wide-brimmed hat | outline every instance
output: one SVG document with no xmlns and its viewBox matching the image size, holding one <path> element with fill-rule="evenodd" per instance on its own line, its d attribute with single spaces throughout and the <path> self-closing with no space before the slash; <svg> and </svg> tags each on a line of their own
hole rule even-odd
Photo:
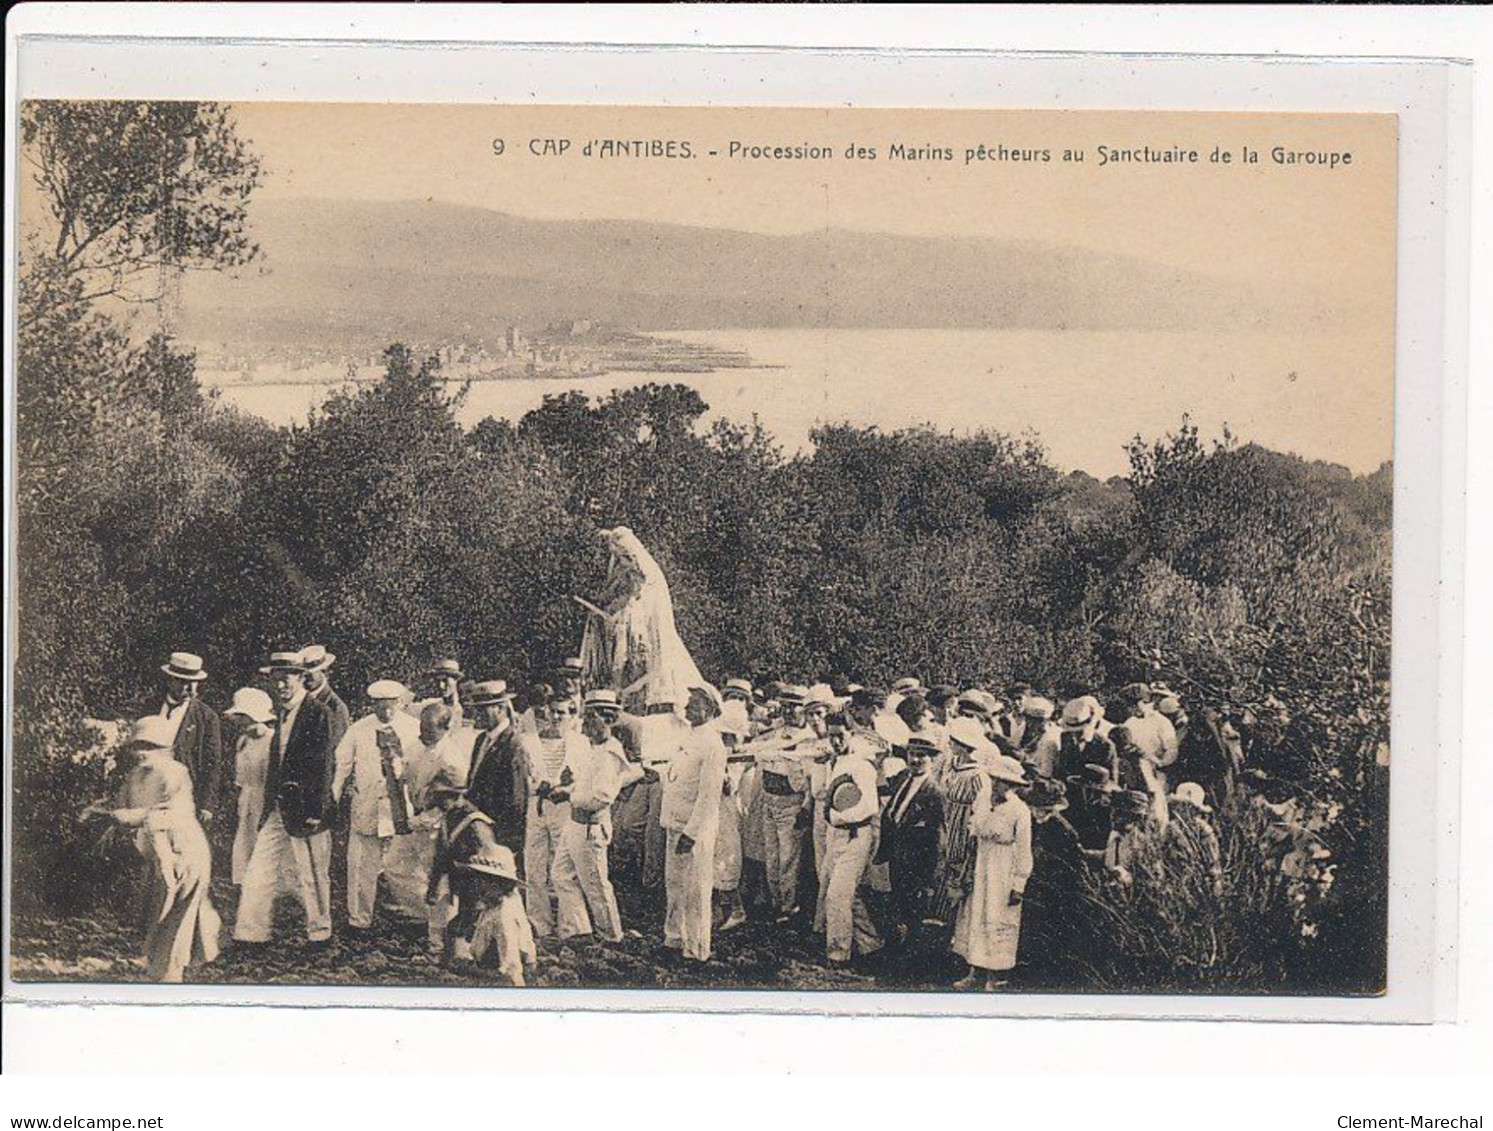
<svg viewBox="0 0 1493 1131">
<path fill-rule="evenodd" d="M 370 684 L 366 690 L 367 697 L 371 700 L 398 700 L 408 697 L 410 693 L 408 688 L 398 681 L 389 679 L 380 679 Z"/>
<path fill-rule="evenodd" d="M 1086 763 L 1079 774 L 1070 776 L 1067 780 L 1069 784 L 1079 788 L 1095 789 L 1103 791 L 1111 791 L 1116 788 L 1110 769 L 1103 765 L 1096 763 Z"/>
<path fill-rule="evenodd" d="M 1205 790 L 1200 784 L 1188 781 L 1180 783 L 1168 799 L 1173 802 L 1191 805 L 1206 813 L 1212 812 L 1212 808 L 1207 804 Z"/>
<path fill-rule="evenodd" d="M 207 679 L 201 656 L 186 652 L 171 652 L 167 663 L 161 666 L 161 671 L 173 678 L 195 682 Z"/>
<path fill-rule="evenodd" d="M 1096 697 L 1085 695 L 1068 700 L 1064 705 L 1061 714 L 1061 724 L 1065 729 L 1080 730 L 1102 717 L 1102 709 Z"/>
<path fill-rule="evenodd" d="M 454 657 L 436 660 L 427 671 L 428 674 L 446 678 L 453 678 L 459 680 L 465 679 L 465 674 L 461 668 L 459 663 Z"/>
<path fill-rule="evenodd" d="M 1051 720 L 1056 712 L 1055 704 L 1049 699 L 1034 695 L 1024 698 L 1020 705 L 1020 712 L 1023 717 L 1045 720 Z"/>
<path fill-rule="evenodd" d="M 1058 810 L 1067 808 L 1068 804 L 1065 785 L 1060 781 L 1046 778 L 1039 778 L 1029 784 L 1024 794 L 1028 806 L 1034 808 Z"/>
<path fill-rule="evenodd" d="M 960 693 L 956 700 L 956 712 L 967 708 L 971 709 L 984 716 L 989 717 L 999 713 L 1002 705 L 999 699 L 988 691 L 978 688 L 973 688 Z"/>
<path fill-rule="evenodd" d="M 475 707 L 510 701 L 515 697 L 504 680 L 491 680 L 478 683 L 474 685 L 468 695 L 468 704 Z"/>
<path fill-rule="evenodd" d="M 965 748 L 981 753 L 993 754 L 999 751 L 990 741 L 979 721 L 968 716 L 960 716 L 949 721 L 946 728 L 950 740 Z"/>
<path fill-rule="evenodd" d="M 325 671 L 331 668 L 335 662 L 336 656 L 320 644 L 308 644 L 301 649 L 301 662 L 307 672 Z"/>
<path fill-rule="evenodd" d="M 832 689 L 828 684 L 821 683 L 808 687 L 805 699 L 805 706 L 809 709 L 822 708 L 831 711 L 837 707 L 838 701 Z"/>
<path fill-rule="evenodd" d="M 124 745 L 132 749 L 171 750 L 174 744 L 175 733 L 169 720 L 158 715 L 140 717 L 132 726 L 130 736 Z"/>
<path fill-rule="evenodd" d="M 304 664 L 301 651 L 280 650 L 269 653 L 267 663 L 258 669 L 261 674 L 269 675 L 284 671 L 303 672 L 307 670 Z"/>
<path fill-rule="evenodd" d="M 456 867 L 465 870 L 509 880 L 522 884 L 518 874 L 514 854 L 511 849 L 503 845 L 495 845 L 485 849 L 464 862 L 459 862 Z"/>
<path fill-rule="evenodd" d="M 1015 785 L 1025 785 L 1028 780 L 1025 766 L 1019 760 L 1008 755 L 997 753 L 986 758 L 984 763 L 986 771 L 993 778 Z"/>
<path fill-rule="evenodd" d="M 586 693 L 583 700 L 584 709 L 601 711 L 613 713 L 621 713 L 621 702 L 616 692 L 609 688 L 597 688 Z"/>
<path fill-rule="evenodd" d="M 273 701 L 267 693 L 258 688 L 247 687 L 235 690 L 230 707 L 225 711 L 225 715 L 240 716 L 264 724 L 272 722 L 275 717 Z"/>
</svg>

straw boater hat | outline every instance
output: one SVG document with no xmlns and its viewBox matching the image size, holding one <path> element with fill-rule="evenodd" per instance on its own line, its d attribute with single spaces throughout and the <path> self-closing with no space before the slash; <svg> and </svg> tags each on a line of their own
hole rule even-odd
<svg viewBox="0 0 1493 1131">
<path fill-rule="evenodd" d="M 468 695 L 468 704 L 474 707 L 488 705 L 512 700 L 514 696 L 504 680 L 492 680 L 474 684 Z"/>
<path fill-rule="evenodd" d="M 403 684 L 394 680 L 382 679 L 374 682 L 367 687 L 366 694 L 370 700 L 399 700 L 409 696 L 410 692 Z"/>
<path fill-rule="evenodd" d="M 161 671 L 174 678 L 194 682 L 205 680 L 207 675 L 204 669 L 202 657 L 186 652 L 172 652 L 167 663 L 161 666 Z"/>
<path fill-rule="evenodd" d="M 783 685 L 779 690 L 777 697 L 780 702 L 786 705 L 803 705 L 808 697 L 808 689 L 801 685 L 790 685 Z"/>
<path fill-rule="evenodd" d="M 456 867 L 469 871 L 492 876 L 513 881 L 523 887 L 523 882 L 518 876 L 515 858 L 511 849 L 503 845 L 494 845 L 485 849 L 468 860 L 457 864 Z"/>
<path fill-rule="evenodd" d="M 929 758 L 935 757 L 941 753 L 941 748 L 936 738 L 924 733 L 914 733 L 908 739 L 906 745 L 909 754 L 916 753 Z"/>
<path fill-rule="evenodd" d="M 270 675 L 283 671 L 304 672 L 306 668 L 300 651 L 293 651 L 283 650 L 270 653 L 266 664 L 258 669 L 261 674 Z"/>
<path fill-rule="evenodd" d="M 584 674 L 584 665 L 580 657 L 569 657 L 557 666 L 555 671 L 564 673 L 569 676 L 578 678 Z"/>
<path fill-rule="evenodd" d="M 753 690 L 751 683 L 745 679 L 730 679 L 724 685 L 721 696 L 725 699 L 737 699 L 743 701 L 750 701 Z"/>
<path fill-rule="evenodd" d="M 916 677 L 903 677 L 894 683 L 891 690 L 893 695 L 906 696 L 922 690 L 921 680 Z"/>
<path fill-rule="evenodd" d="M 845 812 L 861 802 L 863 795 L 861 790 L 850 774 L 845 773 L 836 777 L 826 788 L 826 800 L 830 809 L 836 812 Z"/>
<path fill-rule="evenodd" d="M 239 716 L 261 724 L 268 724 L 274 720 L 275 714 L 273 703 L 269 695 L 259 688 L 245 687 L 235 691 L 231 705 L 224 714 L 232 716 Z"/>
<path fill-rule="evenodd" d="M 446 658 L 435 661 L 428 670 L 427 674 L 460 680 L 466 677 L 462 670 L 457 660 L 453 658 Z"/>
<path fill-rule="evenodd" d="M 1172 802 L 1185 804 L 1193 806 L 1205 813 L 1212 813 L 1212 808 L 1207 804 L 1205 791 L 1200 784 L 1191 781 L 1180 783 L 1169 798 Z"/>
<path fill-rule="evenodd" d="M 1061 715 L 1061 724 L 1064 729 L 1081 730 L 1098 719 L 1102 712 L 1098 700 L 1092 696 L 1084 695 L 1070 700 L 1064 705 Z"/>
<path fill-rule="evenodd" d="M 621 704 L 616 692 L 607 688 L 599 688 L 586 693 L 583 702 L 584 709 L 620 714 Z"/>
<path fill-rule="evenodd" d="M 335 662 L 336 656 L 320 644 L 308 644 L 301 650 L 301 659 L 306 671 L 312 672 L 329 670 Z"/>
</svg>

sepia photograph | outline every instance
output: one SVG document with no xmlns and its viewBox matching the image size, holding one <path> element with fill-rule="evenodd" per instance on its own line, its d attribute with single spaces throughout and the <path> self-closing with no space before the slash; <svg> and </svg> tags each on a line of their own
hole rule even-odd
<svg viewBox="0 0 1493 1131">
<path fill-rule="evenodd" d="M 533 988 L 887 993 L 1375 997 L 1388 989 L 1391 591 L 1396 319 L 1397 120 L 1390 114 L 30 99 L 20 104 L 17 179 L 8 978 L 14 983 L 258 987 L 435 987 L 501 1005 Z"/>
</svg>

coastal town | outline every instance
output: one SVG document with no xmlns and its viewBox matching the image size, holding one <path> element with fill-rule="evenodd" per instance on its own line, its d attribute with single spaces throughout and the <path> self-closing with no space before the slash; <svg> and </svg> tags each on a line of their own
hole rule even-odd
<svg viewBox="0 0 1493 1131">
<path fill-rule="evenodd" d="M 514 379 L 566 379 L 596 377 L 616 371 L 673 374 L 705 373 L 717 370 L 761 367 L 746 353 L 633 331 L 589 319 L 553 322 L 533 331 L 513 324 L 495 326 L 491 332 L 473 332 L 452 343 L 415 345 L 416 355 L 435 357 L 448 380 L 480 382 Z M 196 341 L 198 372 L 214 386 L 327 384 L 341 381 L 374 382 L 386 373 L 381 347 L 362 353 L 324 350 L 258 349 L 251 346 Z"/>
</svg>

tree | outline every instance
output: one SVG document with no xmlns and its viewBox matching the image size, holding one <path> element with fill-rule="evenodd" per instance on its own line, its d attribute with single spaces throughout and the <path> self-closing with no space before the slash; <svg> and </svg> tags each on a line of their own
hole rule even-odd
<svg viewBox="0 0 1493 1131">
<path fill-rule="evenodd" d="M 218 270 L 245 265 L 260 254 L 247 232 L 247 201 L 260 180 L 260 162 L 237 133 L 228 107 L 208 102 L 50 101 L 28 101 L 21 106 L 22 160 L 32 173 L 22 202 L 25 234 L 21 269 L 32 278 L 36 295 L 22 310 L 22 327 L 61 303 L 89 303 L 109 296 L 142 303 L 161 297 L 152 272 L 167 270 Z"/>
</svg>

